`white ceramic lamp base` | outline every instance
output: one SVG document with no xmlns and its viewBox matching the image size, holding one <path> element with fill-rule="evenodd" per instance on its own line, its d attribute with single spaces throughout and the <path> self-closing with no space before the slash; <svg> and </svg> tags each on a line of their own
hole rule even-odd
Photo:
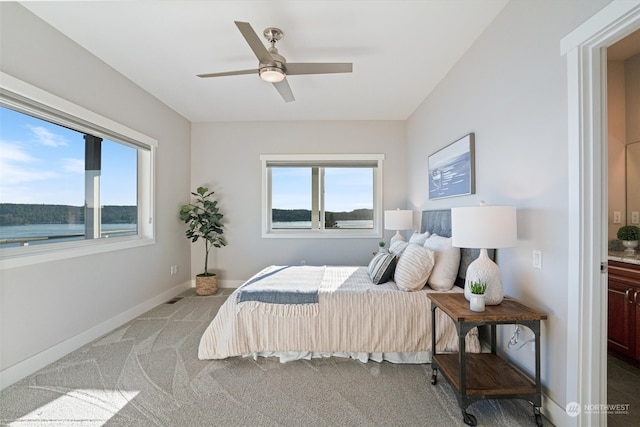
<svg viewBox="0 0 640 427">
<path fill-rule="evenodd" d="M 390 245 L 391 245 L 397 241 L 405 241 L 405 239 L 398 229 L 395 234 L 390 240 Z"/>
<path fill-rule="evenodd" d="M 485 305 L 497 305 L 501 303 L 503 299 L 503 287 L 501 277 L 500 269 L 488 256 L 486 249 L 481 249 L 480 256 L 469 265 L 466 273 L 464 293 L 467 300 L 471 301 L 471 295 L 470 284 L 474 282 L 483 282 L 487 284 L 487 288 L 485 294 Z"/>
</svg>

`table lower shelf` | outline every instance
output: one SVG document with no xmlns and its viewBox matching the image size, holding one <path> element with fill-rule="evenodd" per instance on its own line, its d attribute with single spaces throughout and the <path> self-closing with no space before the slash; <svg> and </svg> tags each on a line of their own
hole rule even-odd
<svg viewBox="0 0 640 427">
<path fill-rule="evenodd" d="M 495 354 L 487 353 L 466 353 L 465 357 L 466 371 L 466 395 L 483 395 L 488 396 L 511 395 L 530 395 L 536 393 L 536 385 L 533 381 L 508 362 Z M 437 354 L 433 356 L 433 360 L 441 372 L 445 376 L 456 391 L 460 393 L 460 371 L 458 354 Z"/>
</svg>

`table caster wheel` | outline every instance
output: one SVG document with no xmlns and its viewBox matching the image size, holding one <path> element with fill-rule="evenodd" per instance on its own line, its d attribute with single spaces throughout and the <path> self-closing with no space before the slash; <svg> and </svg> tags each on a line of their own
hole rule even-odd
<svg viewBox="0 0 640 427">
<path fill-rule="evenodd" d="M 464 423 L 470 426 L 476 426 L 477 424 L 477 419 L 471 414 L 469 414 L 465 411 L 463 411 L 463 419 Z"/>
<path fill-rule="evenodd" d="M 542 416 L 540 414 L 536 414 L 535 416 L 535 420 L 538 427 L 543 427 L 543 425 Z"/>
<path fill-rule="evenodd" d="M 434 373 L 432 376 L 431 383 L 432 385 L 436 385 L 437 383 L 437 374 Z"/>
<path fill-rule="evenodd" d="M 534 406 L 534 413 L 536 425 L 539 427 L 543 427 L 543 423 L 542 418 L 539 407 Z"/>
</svg>

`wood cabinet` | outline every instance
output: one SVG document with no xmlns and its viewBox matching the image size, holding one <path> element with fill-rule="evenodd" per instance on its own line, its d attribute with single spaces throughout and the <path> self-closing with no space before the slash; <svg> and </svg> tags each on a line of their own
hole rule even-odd
<svg viewBox="0 0 640 427">
<path fill-rule="evenodd" d="M 640 265 L 614 261 L 609 261 L 608 266 L 608 350 L 613 353 L 636 362 L 640 362 Z"/>
</svg>

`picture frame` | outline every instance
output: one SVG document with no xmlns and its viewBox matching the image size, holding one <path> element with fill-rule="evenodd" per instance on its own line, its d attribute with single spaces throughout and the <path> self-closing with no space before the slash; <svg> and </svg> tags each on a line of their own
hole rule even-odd
<svg viewBox="0 0 640 427">
<path fill-rule="evenodd" d="M 433 200 L 452 197 L 475 194 L 475 133 L 470 133 L 428 156 L 428 184 L 429 200 Z"/>
</svg>

